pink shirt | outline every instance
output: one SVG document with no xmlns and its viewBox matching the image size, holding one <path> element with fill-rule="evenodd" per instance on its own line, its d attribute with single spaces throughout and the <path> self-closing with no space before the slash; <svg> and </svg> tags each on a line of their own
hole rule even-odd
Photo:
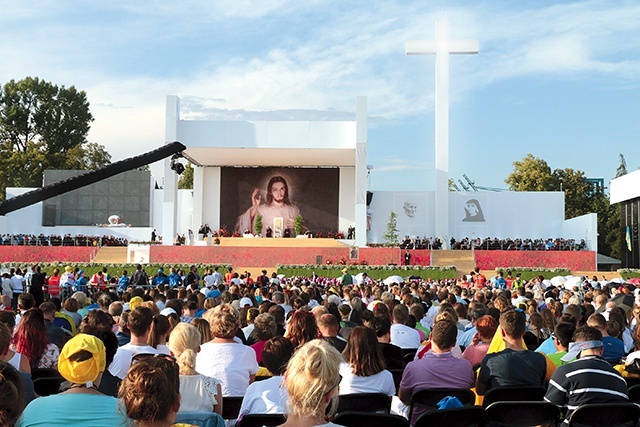
<svg viewBox="0 0 640 427">
<path fill-rule="evenodd" d="M 489 346 L 489 344 L 480 343 L 476 345 L 471 345 L 464 350 L 462 357 L 470 362 L 473 367 L 480 364 L 487 353 Z"/>
</svg>

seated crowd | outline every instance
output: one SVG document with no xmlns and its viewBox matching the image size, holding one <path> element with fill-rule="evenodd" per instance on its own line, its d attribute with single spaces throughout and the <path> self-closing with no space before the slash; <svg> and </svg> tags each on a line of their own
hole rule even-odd
<svg viewBox="0 0 640 427">
<path fill-rule="evenodd" d="M 0 245 L 7 246 L 128 246 L 128 240 L 111 235 L 95 236 L 75 235 L 67 234 L 63 236 L 57 235 L 46 235 L 42 234 L 38 235 L 20 234 L 3 234 L 0 238 Z"/>
<path fill-rule="evenodd" d="M 329 425 L 339 396 L 357 393 L 380 393 L 389 397 L 392 412 L 410 419 L 412 425 L 426 409 L 412 407 L 412 397 L 422 390 L 438 388 L 473 389 L 480 398 L 496 387 L 533 385 L 546 387 L 545 400 L 563 408 L 567 417 L 582 404 L 629 402 L 626 379 L 640 376 L 625 368 L 640 357 L 640 307 L 636 304 L 620 307 L 615 302 L 626 296 L 638 302 L 639 289 L 629 284 L 603 284 L 587 279 L 573 289 L 552 286 L 541 277 L 490 282 L 478 271 L 457 280 L 421 280 L 389 285 L 368 278 L 360 284 L 342 284 L 343 279 L 268 277 L 265 272 L 255 280 L 228 272 L 224 279 L 215 267 L 201 272 L 194 267 L 175 286 L 146 277 L 146 285 L 132 280 L 118 289 L 106 287 L 90 296 L 79 290 L 63 302 L 57 293 L 40 297 L 27 292 L 19 293 L 15 312 L 3 294 L 0 318 L 0 424 L 24 426 L 51 425 L 105 425 L 170 426 L 186 414 L 225 414 L 225 399 L 241 397 L 238 419 L 253 414 L 288 414 L 284 425 Z M 60 377 L 60 392 L 40 398 L 38 381 L 30 378 L 46 369 Z"/>
<path fill-rule="evenodd" d="M 542 239 L 520 238 L 513 239 L 508 237 L 504 239 L 498 239 L 497 237 L 480 239 L 481 238 L 472 239 L 465 237 L 459 240 L 452 237 L 449 241 L 449 247 L 446 249 L 459 250 L 469 250 L 473 249 L 484 250 L 495 250 L 562 251 L 587 250 L 586 242 L 582 238 L 578 243 L 575 239 L 553 238 Z M 443 243 L 439 238 L 410 236 L 405 235 L 400 244 L 400 249 L 443 249 Z"/>
</svg>

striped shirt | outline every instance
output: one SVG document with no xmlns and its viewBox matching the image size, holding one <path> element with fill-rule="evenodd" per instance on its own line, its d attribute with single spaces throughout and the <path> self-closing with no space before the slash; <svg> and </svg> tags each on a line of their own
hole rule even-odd
<svg viewBox="0 0 640 427">
<path fill-rule="evenodd" d="M 607 362 L 599 356 L 587 356 L 558 367 L 552 376 L 544 399 L 559 406 L 564 406 L 568 407 L 567 419 L 575 409 L 584 404 L 605 403 L 623 403 L 628 402 L 627 384 L 620 374 Z"/>
</svg>

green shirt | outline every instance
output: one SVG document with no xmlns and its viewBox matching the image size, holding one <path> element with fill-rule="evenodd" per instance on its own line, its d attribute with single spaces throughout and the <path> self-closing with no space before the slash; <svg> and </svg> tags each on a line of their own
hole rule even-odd
<svg viewBox="0 0 640 427">
<path fill-rule="evenodd" d="M 562 361 L 561 358 L 567 354 L 567 351 L 563 350 L 555 353 L 547 354 L 547 356 L 554 364 L 557 367 L 567 364 L 568 362 Z"/>
</svg>

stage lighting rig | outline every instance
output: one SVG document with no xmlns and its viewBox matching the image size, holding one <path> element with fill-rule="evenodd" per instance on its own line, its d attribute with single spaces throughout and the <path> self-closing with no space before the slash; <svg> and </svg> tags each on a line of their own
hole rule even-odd
<svg viewBox="0 0 640 427">
<path fill-rule="evenodd" d="M 170 165 L 170 169 L 174 171 L 176 174 L 180 175 L 184 172 L 185 168 L 183 164 L 178 161 L 179 158 L 183 157 L 181 153 L 176 153 L 178 154 L 174 154 L 171 158 Z"/>
</svg>

